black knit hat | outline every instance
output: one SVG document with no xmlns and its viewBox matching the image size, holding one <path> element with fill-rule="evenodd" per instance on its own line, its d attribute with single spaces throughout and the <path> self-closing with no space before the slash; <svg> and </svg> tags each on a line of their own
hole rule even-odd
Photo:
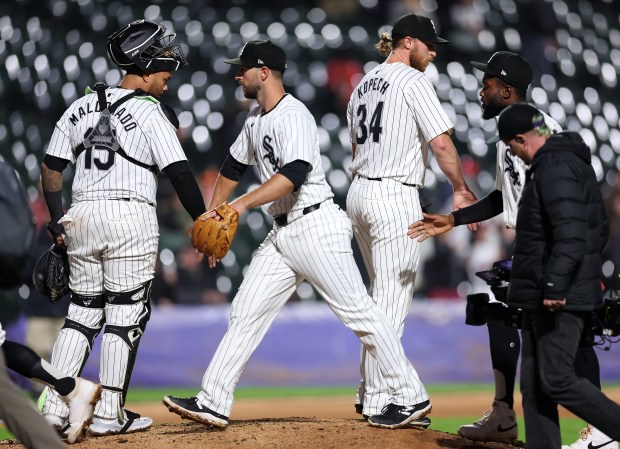
<svg viewBox="0 0 620 449">
<path fill-rule="evenodd" d="M 517 103 L 505 108 L 500 114 L 498 120 L 498 135 L 487 140 L 487 144 L 495 143 L 501 140 L 508 141 L 512 139 L 518 134 L 522 134 L 539 127 L 545 124 L 544 116 L 542 112 L 536 108 L 526 103 Z"/>
</svg>

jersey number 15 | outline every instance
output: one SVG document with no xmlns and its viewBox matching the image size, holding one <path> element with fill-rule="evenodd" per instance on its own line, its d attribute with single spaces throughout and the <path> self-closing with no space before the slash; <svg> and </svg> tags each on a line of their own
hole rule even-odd
<svg viewBox="0 0 620 449">
<path fill-rule="evenodd" d="M 376 143 L 379 142 L 380 135 L 382 132 L 381 119 L 384 103 L 379 101 L 371 117 L 367 128 L 366 121 L 368 112 L 365 104 L 360 104 L 357 110 L 357 117 L 359 118 L 358 125 L 358 132 L 356 136 L 356 143 L 359 145 L 365 143 L 368 137 L 369 131 L 372 136 L 372 141 Z"/>
</svg>

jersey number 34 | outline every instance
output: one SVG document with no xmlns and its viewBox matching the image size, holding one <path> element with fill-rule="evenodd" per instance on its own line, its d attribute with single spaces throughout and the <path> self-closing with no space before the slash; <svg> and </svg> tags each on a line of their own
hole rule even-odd
<svg viewBox="0 0 620 449">
<path fill-rule="evenodd" d="M 365 143 L 368 138 L 369 132 L 372 136 L 372 141 L 376 143 L 379 142 L 380 134 L 382 133 L 381 120 L 384 102 L 379 102 L 371 116 L 368 126 L 366 124 L 368 113 L 368 111 L 365 104 L 360 104 L 357 110 L 356 114 L 359 119 L 358 124 L 358 131 L 356 135 L 356 143 L 359 145 Z"/>
</svg>

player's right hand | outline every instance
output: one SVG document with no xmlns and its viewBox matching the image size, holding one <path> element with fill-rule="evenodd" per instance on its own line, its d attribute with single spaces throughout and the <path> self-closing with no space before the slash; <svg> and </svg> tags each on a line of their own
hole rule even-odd
<svg viewBox="0 0 620 449">
<path fill-rule="evenodd" d="M 433 214 L 423 213 L 423 220 L 420 220 L 410 225 L 407 235 L 412 239 L 417 238 L 420 243 L 432 236 L 440 235 L 451 230 L 454 226 L 454 218 L 452 214 Z"/>
<path fill-rule="evenodd" d="M 474 193 L 467 188 L 466 189 L 458 190 L 454 191 L 453 198 L 453 206 L 454 210 L 462 209 L 473 204 L 477 202 L 478 200 Z M 480 228 L 480 223 L 478 222 L 476 223 L 469 223 L 466 227 L 471 231 L 475 231 Z"/>
</svg>

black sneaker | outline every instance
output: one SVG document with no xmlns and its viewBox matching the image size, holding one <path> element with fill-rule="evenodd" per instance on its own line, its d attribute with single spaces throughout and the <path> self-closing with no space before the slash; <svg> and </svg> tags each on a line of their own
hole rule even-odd
<svg viewBox="0 0 620 449">
<path fill-rule="evenodd" d="M 208 425 L 223 428 L 227 427 L 229 421 L 228 417 L 215 412 L 204 406 L 199 402 L 197 397 L 185 398 L 181 398 L 170 396 L 165 396 L 163 399 L 163 404 L 167 406 L 168 410 L 181 416 L 188 419 Z"/>
<path fill-rule="evenodd" d="M 418 419 L 415 419 L 409 423 L 409 426 L 417 428 L 423 428 L 425 429 L 431 426 L 432 420 L 426 416 Z M 363 419 L 367 421 L 370 416 L 363 414 L 363 404 L 355 403 L 355 409 L 356 413 L 362 415 Z"/>
<path fill-rule="evenodd" d="M 407 426 L 413 421 L 424 417 L 431 411 L 432 407 L 430 401 L 428 400 L 412 406 L 402 406 L 391 403 L 384 407 L 381 414 L 371 416 L 367 419 L 371 426 L 389 428 L 399 428 Z"/>
</svg>

